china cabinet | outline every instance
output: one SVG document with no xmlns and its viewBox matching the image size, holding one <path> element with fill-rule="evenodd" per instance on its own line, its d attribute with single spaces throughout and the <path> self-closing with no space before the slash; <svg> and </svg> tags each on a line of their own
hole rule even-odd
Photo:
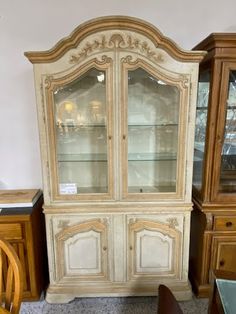
<svg viewBox="0 0 236 314">
<path fill-rule="evenodd" d="M 191 226 L 190 267 L 190 276 L 194 289 L 199 296 L 207 296 L 209 293 L 212 270 L 236 271 L 236 173 L 236 34 L 224 33 L 216 33 L 210 35 L 193 49 L 202 49 L 208 52 L 206 56 L 200 65 L 196 121 L 193 180 L 193 193 L 194 209 L 192 213 Z"/>
<path fill-rule="evenodd" d="M 167 282 L 178 298 L 187 299 L 192 295 L 188 279 L 188 262 L 190 213 L 192 208 L 191 191 L 194 127 L 197 90 L 198 66 L 205 53 L 199 51 L 191 52 L 182 50 L 172 41 L 164 36 L 153 26 L 141 20 L 122 16 L 112 16 L 92 20 L 81 25 L 68 37 L 60 41 L 53 49 L 42 52 L 26 52 L 26 56 L 34 65 L 37 102 L 40 133 L 45 202 L 44 207 L 46 219 L 50 277 L 50 284 L 46 298 L 50 302 L 66 302 L 77 296 L 109 296 L 156 295 L 159 282 Z"/>
</svg>

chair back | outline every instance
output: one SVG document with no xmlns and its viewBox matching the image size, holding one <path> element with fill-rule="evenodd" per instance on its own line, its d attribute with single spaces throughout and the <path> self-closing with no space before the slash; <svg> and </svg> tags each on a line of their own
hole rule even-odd
<svg viewBox="0 0 236 314">
<path fill-rule="evenodd" d="M 180 307 L 177 301 L 171 291 L 168 287 L 164 285 L 160 285 L 158 291 L 159 289 L 158 302 L 158 314 L 183 314 L 183 312 Z"/>
<path fill-rule="evenodd" d="M 18 314 L 19 312 L 22 299 L 23 289 L 23 280 L 22 267 L 19 259 L 13 247 L 9 242 L 2 238 L 0 238 L 0 314 L 2 308 L 13 314 Z"/>
</svg>

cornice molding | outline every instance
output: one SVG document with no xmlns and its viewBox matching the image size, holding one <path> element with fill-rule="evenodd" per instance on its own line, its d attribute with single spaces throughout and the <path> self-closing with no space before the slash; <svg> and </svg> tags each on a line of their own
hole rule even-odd
<svg viewBox="0 0 236 314">
<path fill-rule="evenodd" d="M 67 37 L 59 41 L 52 49 L 44 51 L 39 51 L 25 52 L 25 55 L 31 63 L 47 63 L 54 62 L 61 58 L 66 52 L 77 47 L 83 39 L 90 35 L 100 32 L 110 30 L 122 30 L 133 31 L 149 38 L 156 47 L 163 49 L 174 58 L 181 61 L 190 62 L 200 62 L 206 53 L 202 51 L 189 51 L 181 49 L 175 42 L 165 36 L 154 26 L 147 22 L 140 19 L 124 16 L 107 16 L 90 20 L 80 25 Z"/>
</svg>

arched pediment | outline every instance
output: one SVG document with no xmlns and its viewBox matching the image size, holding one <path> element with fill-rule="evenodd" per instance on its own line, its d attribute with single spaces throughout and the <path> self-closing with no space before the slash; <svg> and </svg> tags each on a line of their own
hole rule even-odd
<svg viewBox="0 0 236 314">
<path fill-rule="evenodd" d="M 59 41 L 52 49 L 45 51 L 25 52 L 25 56 L 33 63 L 47 63 L 55 61 L 59 59 L 68 51 L 77 47 L 83 39 L 92 34 L 105 31 L 114 30 L 123 30 L 135 32 L 143 35 L 149 38 L 155 46 L 164 50 L 174 58 L 180 61 L 189 62 L 199 62 L 204 57 L 205 53 L 201 51 L 187 51 L 182 49 L 173 41 L 162 34 L 156 27 L 149 23 L 140 19 L 124 16 L 107 16 L 90 20 L 80 25 L 67 37 Z"/>
</svg>

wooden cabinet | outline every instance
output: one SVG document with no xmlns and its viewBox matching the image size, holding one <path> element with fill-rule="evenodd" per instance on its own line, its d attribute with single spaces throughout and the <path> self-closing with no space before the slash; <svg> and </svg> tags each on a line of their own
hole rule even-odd
<svg viewBox="0 0 236 314">
<path fill-rule="evenodd" d="M 44 52 L 29 52 L 25 54 L 34 65 L 36 92 L 41 144 L 48 251 L 49 255 L 50 283 L 46 298 L 50 302 L 65 302 L 77 296 L 156 295 L 158 284 L 163 281 L 167 282 L 180 298 L 189 298 L 191 293 L 188 281 L 188 256 L 191 201 L 191 187 L 194 127 L 198 65 L 205 53 L 183 51 L 151 25 L 141 20 L 118 16 L 92 20 L 80 26 L 67 38 L 59 42 L 52 50 Z"/>
<path fill-rule="evenodd" d="M 235 191 L 236 183 L 236 136 L 236 94 L 235 90 L 236 58 L 236 34 L 214 34 L 209 36 L 194 48 L 207 50 L 207 55 L 201 63 L 200 68 L 196 122 L 193 180 L 193 193 L 194 209 L 191 222 L 190 276 L 194 289 L 199 296 L 208 296 L 210 287 L 209 283 L 211 270 L 222 269 L 236 271 L 236 266 L 232 260 L 235 256 L 236 216 L 236 195 Z"/>
<path fill-rule="evenodd" d="M 44 216 L 42 211 L 43 199 L 42 193 L 36 190 L 2 190 L 0 193 L 0 204 L 1 208 L 0 217 L 0 236 L 9 241 L 15 249 L 20 259 L 23 269 L 23 282 L 24 280 L 23 297 L 24 300 L 38 300 L 40 297 L 42 292 L 47 288 L 48 282 L 48 273 L 47 256 L 46 237 Z M 32 205 L 30 202 L 33 200 Z"/>
</svg>

